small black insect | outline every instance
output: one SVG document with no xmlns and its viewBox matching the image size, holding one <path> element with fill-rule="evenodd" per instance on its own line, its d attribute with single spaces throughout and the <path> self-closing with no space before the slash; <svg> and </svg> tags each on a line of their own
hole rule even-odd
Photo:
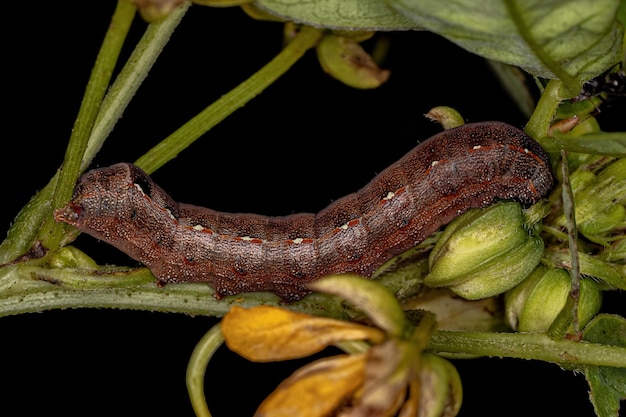
<svg viewBox="0 0 626 417">
<path fill-rule="evenodd" d="M 585 100 L 593 97 L 600 96 L 604 98 L 612 96 L 626 97 L 626 72 L 623 68 L 617 71 L 612 70 L 584 83 L 581 91 L 578 96 L 574 97 L 572 100 L 576 102 Z"/>
</svg>

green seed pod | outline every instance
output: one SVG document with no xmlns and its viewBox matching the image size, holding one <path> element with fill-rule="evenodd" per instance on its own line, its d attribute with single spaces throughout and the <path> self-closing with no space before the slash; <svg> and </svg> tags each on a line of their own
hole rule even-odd
<svg viewBox="0 0 626 417">
<path fill-rule="evenodd" d="M 544 332 L 548 330 L 566 304 L 571 288 L 571 278 L 569 273 L 562 269 L 539 266 L 529 277 L 505 295 L 505 320 L 510 327 L 520 332 Z M 578 310 L 578 317 L 581 328 L 598 312 L 601 305 L 601 293 L 594 281 L 583 279 L 580 283 L 580 294 Z"/>
<path fill-rule="evenodd" d="M 328 34 L 321 39 L 316 48 L 318 59 L 324 71 L 333 77 L 347 85 L 356 88 L 365 89 L 376 88 L 386 81 L 390 75 L 390 71 L 380 69 L 372 59 L 354 39 L 333 34 Z"/>
<path fill-rule="evenodd" d="M 447 287 L 461 297 L 474 300 L 499 294 L 513 287 L 527 277 L 538 264 L 544 248 L 543 241 L 539 238 L 530 236 L 524 227 L 524 219 L 519 204 L 512 202 L 503 202 L 484 209 L 471 210 L 456 219 L 448 225 L 429 256 L 430 272 L 425 278 L 425 284 L 432 287 Z"/>
</svg>

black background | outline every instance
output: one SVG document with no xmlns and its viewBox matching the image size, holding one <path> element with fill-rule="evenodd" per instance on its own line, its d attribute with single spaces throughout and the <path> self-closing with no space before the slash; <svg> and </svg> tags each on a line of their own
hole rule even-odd
<svg viewBox="0 0 626 417">
<path fill-rule="evenodd" d="M 502 120 L 522 127 L 526 120 L 505 95 L 482 60 L 427 32 L 398 32 L 384 35 L 391 44 L 384 66 L 393 72 L 390 81 L 378 90 L 360 91 L 345 87 L 322 72 L 312 51 L 272 86 L 155 174 L 154 179 L 178 200 L 222 210 L 279 215 L 302 211 L 317 211 L 336 198 L 355 190 L 422 140 L 440 129 L 421 115 L 436 105 L 454 106 L 469 121 Z M 0 318 L 0 415 L 77 415 L 193 416 L 185 385 L 185 365 L 196 343 L 217 320 L 210 318 L 157 313 L 107 310 L 65 310 Z M 43 186 L 60 165 L 89 73 L 114 8 L 115 1 L 11 2 L 2 14 L 15 25 L 3 27 L 4 87 L 3 190 L 1 223 L 5 229 L 34 192 Z M 135 159 L 198 112 L 259 69 L 281 49 L 282 25 L 251 20 L 239 8 L 215 9 L 193 5 L 94 163 L 94 167 Z M 479 359 L 454 362 L 464 382 L 464 402 L 460 416 L 535 415 L 593 415 L 584 378 L 549 364 L 522 360 Z M 215 416 L 250 416 L 260 400 L 303 361 L 283 366 L 250 363 L 221 350 L 207 372 L 206 393 Z M 101 263 L 133 264 L 126 256 L 84 235 L 74 242 Z M 615 120 L 615 110 L 608 109 L 599 116 L 606 130 L 624 130 Z M 138 18 L 129 35 L 130 46 L 140 37 L 145 24 Z M 607 298 L 605 310 L 620 312 L 616 293 Z"/>
</svg>

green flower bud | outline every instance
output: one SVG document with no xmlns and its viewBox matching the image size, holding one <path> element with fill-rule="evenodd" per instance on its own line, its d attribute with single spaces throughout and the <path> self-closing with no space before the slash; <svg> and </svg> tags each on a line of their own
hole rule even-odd
<svg viewBox="0 0 626 417">
<path fill-rule="evenodd" d="M 596 216 L 591 217 L 587 220 L 578 224 L 579 231 L 586 236 L 598 235 L 606 233 L 621 225 L 626 220 L 626 208 L 623 206 L 618 204 L 609 205 L 605 210 L 597 213 Z"/>
<path fill-rule="evenodd" d="M 531 331 L 546 331 L 564 306 L 570 290 L 571 277 L 564 269 L 549 268 L 540 265 L 529 277 L 505 294 L 505 319 L 508 325 L 515 330 L 526 332 Z M 532 300 L 528 305 L 528 309 L 525 309 L 527 302 Z"/>
<path fill-rule="evenodd" d="M 609 246 L 604 249 L 599 255 L 600 259 L 607 262 L 618 262 L 623 264 L 626 263 L 626 234 L 619 239 L 615 241 Z"/>
<path fill-rule="evenodd" d="M 466 276 L 466 280 L 459 284 L 447 287 L 452 291 L 467 300 L 476 300 L 501 294 L 514 287 L 526 278 L 539 263 L 544 250 L 543 240 L 538 237 L 530 237 L 522 245 L 501 255 L 474 272 Z"/>
<path fill-rule="evenodd" d="M 96 269 L 97 267 L 96 262 L 82 251 L 73 246 L 65 246 L 60 249 L 50 257 L 48 264 L 50 267 L 57 268 L 73 268 Z"/>
<path fill-rule="evenodd" d="M 587 170 L 582 169 L 576 171 L 570 175 L 570 186 L 574 194 L 578 193 L 591 184 L 596 180 L 596 175 L 592 172 Z M 561 193 L 559 189 L 559 197 Z"/>
<path fill-rule="evenodd" d="M 455 367 L 447 360 L 436 355 L 424 353 L 421 358 L 420 379 L 421 385 L 419 417 L 432 417 L 453 416 L 457 415 L 462 403 L 462 385 L 460 377 Z"/>
<path fill-rule="evenodd" d="M 605 234 L 621 226 L 626 220 L 626 172 L 626 157 L 614 161 L 596 174 L 587 170 L 580 169 L 574 172 L 570 178 L 574 195 L 576 221 L 580 232 L 592 241 L 598 241 L 598 236 Z M 564 227 L 566 223 L 565 216 L 561 215 L 554 222 L 559 226 Z"/>
<path fill-rule="evenodd" d="M 548 330 L 566 304 L 571 288 L 571 276 L 566 270 L 562 269 L 539 266 L 529 277 L 505 295 L 505 320 L 510 327 L 520 332 L 544 332 Z M 583 278 L 580 282 L 580 295 L 578 309 L 578 318 L 581 328 L 599 311 L 601 304 L 601 294 L 595 282 Z"/>
<path fill-rule="evenodd" d="M 155 22 L 168 16 L 175 8 L 180 6 L 183 2 L 183 0 L 130 0 L 131 3 L 135 4 L 143 19 L 148 22 Z"/>
<path fill-rule="evenodd" d="M 456 109 L 446 106 L 438 106 L 431 109 L 425 116 L 432 121 L 437 122 L 445 129 L 449 129 L 461 126 L 464 124 L 464 119 L 460 113 Z"/>
<path fill-rule="evenodd" d="M 286 20 L 270 13 L 262 9 L 252 2 L 248 2 L 240 5 L 241 9 L 250 17 L 256 20 L 264 21 L 283 22 Z"/>
<path fill-rule="evenodd" d="M 602 303 L 602 294 L 597 283 L 590 279 L 581 279 L 580 284 L 580 295 L 578 309 L 578 317 L 579 327 L 582 328 L 594 318 L 600 310 Z M 570 333 L 574 329 L 570 326 Z"/>
<path fill-rule="evenodd" d="M 484 298 L 502 293 L 512 288 L 528 276 L 538 264 L 544 249 L 543 241 L 539 237 L 530 236 L 524 227 L 524 219 L 519 204 L 512 202 L 503 202 L 484 209 L 471 210 L 456 219 L 448 225 L 429 256 L 430 272 L 425 278 L 425 284 L 432 287 L 447 287 L 461 297 L 472 300 Z"/>
<path fill-rule="evenodd" d="M 224 7 L 239 6 L 248 3 L 252 3 L 253 0 L 193 0 L 193 3 L 214 7 Z"/>
<path fill-rule="evenodd" d="M 330 34 L 323 37 L 316 47 L 318 59 L 324 71 L 333 77 L 347 85 L 356 88 L 365 89 L 376 88 L 386 81 L 390 75 L 390 71 L 380 69 L 372 59 L 354 39 L 347 37 Z"/>
</svg>

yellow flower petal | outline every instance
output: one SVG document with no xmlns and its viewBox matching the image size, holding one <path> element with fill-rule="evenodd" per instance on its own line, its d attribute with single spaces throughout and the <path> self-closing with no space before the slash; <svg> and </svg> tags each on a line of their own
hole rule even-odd
<svg viewBox="0 0 626 417">
<path fill-rule="evenodd" d="M 266 361 L 283 360 L 304 357 L 320 351 L 326 347 L 338 341 L 355 340 L 369 340 L 373 342 L 380 342 L 385 338 L 384 334 L 378 329 L 350 322 L 318 317 L 270 306 L 261 306 L 249 309 L 233 306 L 229 312 L 224 316 L 222 323 L 222 331 L 226 344 L 231 350 L 252 361 Z"/>
<path fill-rule="evenodd" d="M 314 362 L 298 370 L 279 385 L 275 391 L 260 405 L 253 417 L 317 417 L 328 416 L 330 412 L 336 409 L 363 383 L 366 353 L 361 354 L 341 355 L 322 359 Z"/>
<path fill-rule="evenodd" d="M 336 417 L 361 417 L 365 416 L 386 417 L 394 417 L 405 401 L 407 388 L 405 386 L 401 391 L 394 394 L 394 397 L 388 400 L 389 405 L 383 408 L 376 407 L 377 404 L 361 404 L 341 412 Z M 411 417 L 417 416 L 415 415 Z"/>
<path fill-rule="evenodd" d="M 418 413 L 420 402 L 421 384 L 419 379 L 412 379 L 409 384 L 409 397 L 403 405 L 397 417 L 413 417 L 418 415 Z"/>
</svg>

